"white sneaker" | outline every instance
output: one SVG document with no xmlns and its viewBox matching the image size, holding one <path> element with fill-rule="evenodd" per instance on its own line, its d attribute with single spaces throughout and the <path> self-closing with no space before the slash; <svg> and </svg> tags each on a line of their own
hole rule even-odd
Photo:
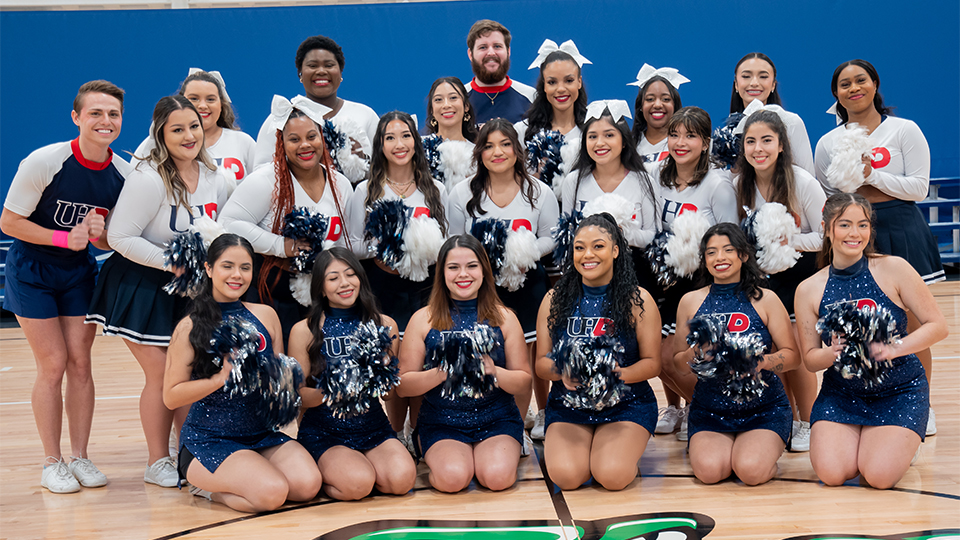
<svg viewBox="0 0 960 540">
<path fill-rule="evenodd" d="M 80 484 L 70 471 L 68 466 L 61 458 L 54 463 L 44 466 L 41 477 L 41 486 L 54 493 L 60 494 L 78 492 L 81 488 Z M 48 460 L 56 458 L 49 457 Z"/>
<path fill-rule="evenodd" d="M 177 487 L 179 476 L 176 465 L 173 459 L 168 456 L 158 460 L 154 463 L 146 468 L 143 481 L 163 487 Z"/>
<path fill-rule="evenodd" d="M 536 420 L 536 412 L 532 406 L 527 408 L 528 409 L 524 418 L 524 429 L 529 430 L 533 428 L 535 424 Z"/>
<path fill-rule="evenodd" d="M 211 492 L 203 490 L 198 487 L 191 484 L 188 489 L 189 493 L 194 496 L 204 498 L 208 500 L 212 501 L 212 496 Z"/>
<path fill-rule="evenodd" d="M 666 434 L 674 432 L 677 428 L 680 420 L 679 417 L 679 411 L 677 407 L 669 404 L 668 407 L 659 409 L 659 418 L 655 430 L 655 434 Z"/>
<path fill-rule="evenodd" d="M 108 482 L 107 478 L 89 459 L 77 457 L 71 457 L 71 462 L 68 467 L 70 472 L 81 485 L 89 488 L 105 486 Z"/>
<path fill-rule="evenodd" d="M 790 442 L 790 450 L 793 452 L 808 452 L 810 445 L 810 423 L 805 421 L 799 420 L 801 421 L 793 421 L 792 428 L 792 432 Z"/>
<path fill-rule="evenodd" d="M 534 440 L 544 440 L 545 436 L 545 408 L 537 412 L 534 424 L 530 431 L 530 437 Z"/>
<path fill-rule="evenodd" d="M 688 441 L 688 426 L 689 404 L 678 411 L 678 415 L 680 420 L 680 427 L 676 435 L 677 440 L 682 441 Z"/>
<path fill-rule="evenodd" d="M 936 435 L 937 431 L 936 422 L 936 416 L 933 408 L 931 407 L 929 408 L 928 419 L 925 435 L 930 436 Z"/>
<path fill-rule="evenodd" d="M 529 434 L 524 430 L 522 438 L 523 441 L 521 451 L 521 457 L 525 457 L 531 455 L 533 448 L 533 442 Z"/>
</svg>

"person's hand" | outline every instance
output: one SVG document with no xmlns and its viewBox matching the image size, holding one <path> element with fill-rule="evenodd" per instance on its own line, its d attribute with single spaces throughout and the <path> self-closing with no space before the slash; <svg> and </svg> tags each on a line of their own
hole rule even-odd
<svg viewBox="0 0 960 540">
<path fill-rule="evenodd" d="M 580 382 L 571 378 L 566 375 L 561 375 L 561 380 L 567 390 L 571 391 L 575 391 L 580 387 Z"/>
<path fill-rule="evenodd" d="M 898 340 L 888 344 L 880 343 L 870 343 L 869 350 L 871 360 L 878 362 L 889 361 L 903 355 L 898 352 L 900 348 L 901 342 Z"/>
<path fill-rule="evenodd" d="M 837 334 L 831 334 L 831 349 L 835 356 L 835 359 L 839 359 L 846 344 L 846 341 L 844 336 Z"/>
<path fill-rule="evenodd" d="M 868 178 L 873 171 L 872 162 L 872 157 L 869 155 L 862 157 L 862 163 L 864 164 L 863 173 L 864 179 Z"/>
<path fill-rule="evenodd" d="M 497 367 L 492 359 L 489 355 L 485 354 L 482 357 L 484 371 L 486 375 L 491 375 L 494 379 L 494 386 L 499 388 L 496 376 L 497 371 Z"/>
<path fill-rule="evenodd" d="M 310 248 L 309 244 L 303 240 L 288 238 L 284 238 L 284 246 L 285 256 L 288 258 L 293 258 L 297 256 L 302 252 Z"/>
<path fill-rule="evenodd" d="M 233 367 L 232 358 L 233 360 L 233 354 L 223 358 L 223 364 L 219 372 L 211 377 L 212 380 L 218 383 L 218 388 L 223 387 L 229 377 Z"/>
<path fill-rule="evenodd" d="M 89 211 L 82 222 L 88 226 L 88 238 L 91 242 L 95 241 L 101 237 L 104 231 L 105 225 L 105 220 L 103 216 L 95 211 Z"/>
<path fill-rule="evenodd" d="M 73 228 L 67 235 L 67 248 L 74 251 L 81 251 L 87 248 L 90 236 L 88 224 L 84 221 Z"/>
</svg>

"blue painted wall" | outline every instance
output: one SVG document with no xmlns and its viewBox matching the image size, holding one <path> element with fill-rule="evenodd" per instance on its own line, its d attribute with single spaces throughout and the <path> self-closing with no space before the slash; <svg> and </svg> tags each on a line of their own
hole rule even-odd
<svg viewBox="0 0 960 540">
<path fill-rule="evenodd" d="M 593 64 L 583 68 L 590 99 L 619 98 L 633 102 L 637 89 L 627 86 L 643 63 L 675 67 L 693 81 L 680 88 L 684 104 L 701 106 L 711 113 L 715 125 L 727 115 L 734 63 L 744 54 L 758 49 L 777 62 L 780 91 L 786 108 L 803 116 L 813 144 L 836 124 L 824 111 L 834 102 L 828 86 L 835 65 L 858 56 L 872 61 L 878 69 L 886 102 L 897 107 L 895 114 L 918 122 L 931 146 L 933 177 L 960 174 L 960 4 L 955 0 L 940 0 L 908 6 L 897 0 L 877 0 L 866 4 L 826 0 L 760 4 L 689 0 L 670 4 L 640 0 L 593 1 L 589 0 L 482 0 L 461 2 L 270 8 L 134 11 L 0 12 L 0 188 L 4 197 L 21 158 L 40 146 L 76 136 L 69 114 L 77 87 L 89 79 L 106 78 L 128 91 L 123 129 L 114 150 L 133 150 L 145 136 L 158 97 L 173 93 L 191 66 L 222 71 L 244 130 L 255 135 L 274 93 L 291 96 L 302 92 L 293 59 L 299 42 L 308 35 L 325 34 L 339 42 L 347 56 L 340 96 L 369 104 L 379 113 L 398 108 L 424 116 L 425 95 L 436 76 L 471 77 L 464 38 L 472 22 L 483 17 L 499 20 L 514 33 L 512 77 L 532 85 L 537 72 L 525 70 L 545 37 L 560 42 L 572 38 Z"/>
</svg>

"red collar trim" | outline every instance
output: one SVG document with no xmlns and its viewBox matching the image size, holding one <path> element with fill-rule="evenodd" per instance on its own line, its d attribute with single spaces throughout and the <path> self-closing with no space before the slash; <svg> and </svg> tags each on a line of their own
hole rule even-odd
<svg viewBox="0 0 960 540">
<path fill-rule="evenodd" d="M 82 155 L 79 144 L 79 137 L 71 141 L 71 149 L 78 162 L 86 168 L 97 171 L 106 169 L 112 162 L 113 153 L 112 149 L 108 148 L 108 159 L 102 163 L 89 160 Z"/>
<path fill-rule="evenodd" d="M 473 91 L 484 93 L 498 93 L 508 89 L 512 86 L 512 81 L 507 75 L 506 79 L 506 83 L 504 85 L 495 87 L 485 86 L 479 86 L 476 82 L 476 78 L 472 79 L 470 84 Z"/>
</svg>

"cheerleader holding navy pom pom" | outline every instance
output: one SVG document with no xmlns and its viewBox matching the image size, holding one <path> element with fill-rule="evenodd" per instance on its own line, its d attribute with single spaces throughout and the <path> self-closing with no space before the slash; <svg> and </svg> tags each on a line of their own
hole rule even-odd
<svg viewBox="0 0 960 540">
<path fill-rule="evenodd" d="M 760 286 L 764 277 L 745 235 L 736 224 L 722 223 L 709 228 L 700 243 L 701 273 L 711 285 L 685 294 L 678 308 L 678 335 L 688 336 L 690 318 L 708 316 L 717 317 L 730 335 L 758 334 L 765 348 L 756 365 L 763 386 L 759 395 L 752 394 L 740 403 L 728 394 L 727 381 L 719 373 L 714 378 L 706 377 L 697 382 L 692 396 L 683 396 L 691 402 L 688 423 L 690 463 L 697 478 L 706 485 L 721 482 L 733 473 L 748 486 L 768 482 L 776 473 L 778 460 L 791 433 L 791 417 L 790 405 L 778 374 L 795 369 L 800 365 L 800 357 L 788 315 L 778 297 Z M 704 351 L 691 347 L 676 353 L 676 363 L 690 364 L 703 360 Z"/>
<path fill-rule="evenodd" d="M 638 153 L 645 163 L 656 164 L 668 156 L 666 125 L 675 112 L 683 107 L 678 89 L 681 84 L 691 81 L 680 74 L 677 69 L 667 67 L 656 69 L 645 63 L 637 75 L 637 80 L 627 85 L 640 87 L 634 105 L 634 124 L 632 129 L 633 139 L 636 143 Z"/>
<path fill-rule="evenodd" d="M 414 437 L 425 462 L 430 467 L 429 482 L 436 490 L 453 493 L 466 489 L 475 475 L 480 485 L 494 491 L 506 490 L 516 482 L 524 425 L 514 396 L 530 389 L 531 380 L 522 328 L 515 315 L 501 303 L 496 293 L 491 267 L 483 246 L 472 236 L 460 235 L 449 238 L 440 250 L 437 272 L 429 305 L 416 313 L 411 320 L 401 346 L 401 382 L 397 394 L 408 397 L 424 396 Z M 450 357 L 451 348 L 462 342 L 477 340 L 477 325 L 485 325 L 493 342 L 488 352 L 476 345 L 461 346 L 461 355 L 467 354 L 483 365 L 471 369 L 472 373 L 442 371 L 443 361 L 438 365 L 426 365 L 425 361 Z M 492 386 L 482 389 L 450 388 L 451 394 L 444 391 L 448 378 L 466 379 L 477 373 L 483 374 L 483 380 Z"/>
<path fill-rule="evenodd" d="M 592 477 L 607 490 L 622 490 L 637 477 L 637 466 L 657 421 L 656 397 L 647 381 L 660 371 L 660 319 L 655 303 L 649 293 L 638 286 L 627 252 L 628 246 L 612 216 L 602 213 L 584 218 L 576 232 L 572 254 L 565 264 L 565 273 L 543 301 L 538 318 L 537 373 L 553 382 L 546 410 L 546 437 L 544 447 L 547 472 L 554 483 L 562 490 L 576 489 Z M 616 404 L 596 409 L 573 408 L 566 400 L 583 386 L 593 386 L 596 381 L 572 380 L 557 368 L 567 360 L 554 354 L 554 346 L 563 341 L 588 341 L 602 336 L 615 339 L 621 347 L 622 361 L 612 369 L 627 387 L 621 390 Z"/>
<path fill-rule="evenodd" d="M 476 114 L 472 105 L 467 97 L 467 91 L 460 79 L 453 77 L 441 77 L 432 84 L 428 97 L 426 123 L 429 134 L 423 137 L 423 143 L 433 178 L 442 182 L 446 187 L 447 193 L 452 192 L 455 186 L 474 175 L 476 171 L 476 165 L 473 161 L 473 151 L 478 132 L 476 125 Z"/>
<path fill-rule="evenodd" d="M 923 368 L 915 353 L 940 341 L 948 335 L 948 328 L 936 301 L 920 276 L 907 261 L 895 256 L 882 256 L 874 253 L 873 213 L 869 202 L 859 194 L 838 193 L 828 198 L 823 211 L 824 235 L 821 262 L 829 265 L 799 285 L 796 294 L 797 321 L 804 364 L 812 372 L 824 370 L 822 388 L 813 408 L 810 456 L 814 471 L 825 484 L 835 486 L 861 475 L 865 482 L 878 489 L 891 488 L 901 479 L 918 453 L 925 434 L 929 405 L 929 387 Z M 848 303 L 857 308 L 883 308 L 892 314 L 899 338 L 887 344 L 867 343 L 865 352 L 873 362 L 892 362 L 883 380 L 871 385 L 860 376 L 845 376 L 834 366 L 843 351 L 845 341 L 842 336 L 821 334 L 817 322 L 839 303 Z M 917 330 L 907 333 L 906 311 L 913 312 L 921 323 Z"/>
<path fill-rule="evenodd" d="M 99 323 L 103 328 L 103 335 L 120 335 L 144 371 L 145 381 L 140 403 L 140 415 L 149 451 L 149 464 L 144 476 L 144 481 L 166 487 L 176 487 L 178 478 L 174 461 L 169 457 L 168 442 L 173 421 L 180 425 L 187 412 L 186 407 L 173 412 L 165 406 L 162 399 L 163 377 L 167 348 L 175 325 L 186 312 L 189 300 L 182 296 L 168 294 L 163 288 L 180 270 L 166 270 L 163 246 L 203 217 L 214 219 L 225 203 L 234 184 L 210 159 L 203 146 L 202 116 L 187 98 L 177 95 L 159 99 L 154 111 L 152 136 L 158 145 L 137 165 L 124 183 L 108 233 L 108 241 L 115 251 L 103 265 L 86 319 L 87 323 Z"/>
<path fill-rule="evenodd" d="M 227 318 L 241 319 L 257 330 L 260 351 L 272 356 L 274 362 L 282 351 L 279 320 L 272 307 L 240 301 L 253 279 L 253 248 L 245 239 L 233 234 L 223 234 L 211 243 L 205 265 L 207 278 L 188 315 L 178 324 L 170 343 L 163 383 L 163 401 L 172 411 L 189 405 L 189 413 L 181 431 L 178 469 L 180 476 L 191 484 L 190 492 L 242 512 L 272 511 L 287 501 L 310 501 L 319 492 L 322 479 L 309 453 L 295 441 L 264 420 L 263 410 L 273 400 L 290 398 L 263 394 L 270 385 L 246 395 L 235 395 L 225 387 L 233 369 L 232 356 L 214 358 L 209 351 L 214 330 Z"/>
<path fill-rule="evenodd" d="M 376 397 L 370 398 L 370 408 L 362 414 L 337 416 L 324 400 L 323 392 L 316 384 L 323 370 L 351 361 L 352 336 L 360 324 L 371 323 L 388 328 L 393 341 L 387 352 L 390 364 L 398 362 L 399 340 L 395 322 L 389 317 L 380 313 L 368 279 L 355 255 L 345 248 L 335 247 L 320 253 L 315 263 L 311 288 L 313 304 L 307 318 L 297 324 L 291 332 L 289 353 L 299 361 L 307 377 L 307 384 L 299 390 L 306 411 L 299 423 L 298 440 L 313 456 L 323 477 L 325 494 L 337 500 L 359 500 L 370 494 L 375 487 L 380 493 L 403 495 L 412 489 L 416 476 L 416 467 L 407 450 L 398 439 Z M 395 389 L 383 398 L 388 401 L 395 397 Z"/>
</svg>

